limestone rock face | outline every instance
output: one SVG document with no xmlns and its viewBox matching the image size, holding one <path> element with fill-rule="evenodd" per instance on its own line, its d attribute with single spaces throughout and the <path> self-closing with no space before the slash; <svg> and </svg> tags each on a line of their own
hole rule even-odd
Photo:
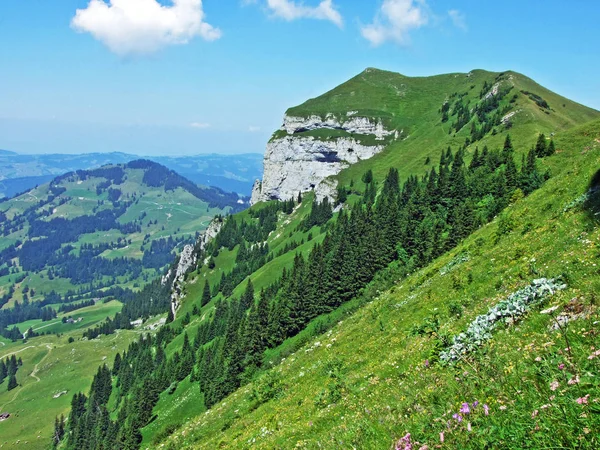
<svg viewBox="0 0 600 450">
<path fill-rule="evenodd" d="M 200 236 L 196 245 L 186 245 L 180 255 L 173 279 L 171 293 L 171 309 L 174 317 L 182 299 L 182 287 L 184 282 L 185 276 L 190 270 L 196 266 L 198 254 L 196 248 L 200 251 L 204 250 L 210 241 L 216 237 L 223 225 L 222 221 L 215 219 L 210 224 L 206 230 Z M 173 274 L 172 269 L 161 279 L 163 285 L 165 285 Z"/>
<path fill-rule="evenodd" d="M 347 114 L 348 120 L 341 122 L 330 114 L 324 119 L 317 116 L 306 118 L 285 116 L 282 128 L 288 135 L 272 140 L 267 146 L 264 161 L 264 179 L 255 183 L 250 204 L 272 200 L 288 200 L 297 196 L 299 192 L 315 191 L 317 199 L 321 200 L 325 197 L 334 198 L 337 184 L 331 178 L 350 165 L 372 157 L 386 148 L 385 142 L 373 145 L 367 145 L 361 142 L 359 137 L 341 137 L 324 140 L 308 136 L 298 136 L 294 133 L 320 129 L 340 129 L 352 134 L 375 136 L 376 140 L 383 140 L 389 136 L 399 137 L 397 132 L 386 130 L 381 122 L 375 123 L 366 117 L 352 117 L 356 112 L 352 111 Z"/>
<path fill-rule="evenodd" d="M 337 129 L 346 131 L 354 134 L 375 135 L 377 140 L 383 140 L 388 136 L 394 133 L 385 129 L 381 121 L 373 122 L 369 118 L 363 117 L 352 117 L 355 112 L 352 111 L 347 113 L 348 120 L 343 122 L 339 121 L 332 115 L 327 115 L 325 119 L 315 115 L 313 115 L 308 118 L 295 117 L 286 115 L 281 130 L 285 130 L 289 134 L 293 134 L 298 132 L 319 129 Z"/>
</svg>

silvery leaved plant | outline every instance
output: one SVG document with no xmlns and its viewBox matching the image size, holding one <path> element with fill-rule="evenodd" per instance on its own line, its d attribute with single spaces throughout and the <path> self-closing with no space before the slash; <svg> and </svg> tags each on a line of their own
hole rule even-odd
<svg viewBox="0 0 600 450">
<path fill-rule="evenodd" d="M 476 317 L 468 327 L 466 331 L 454 337 L 452 345 L 440 353 L 440 361 L 447 363 L 455 362 L 465 355 L 476 350 L 492 337 L 492 333 L 499 323 L 512 323 L 524 315 L 534 307 L 542 302 L 546 297 L 566 288 L 566 284 L 561 283 L 554 279 L 547 279 L 543 278 L 535 280 L 527 287 L 514 293 L 490 309 L 486 314 Z"/>
</svg>

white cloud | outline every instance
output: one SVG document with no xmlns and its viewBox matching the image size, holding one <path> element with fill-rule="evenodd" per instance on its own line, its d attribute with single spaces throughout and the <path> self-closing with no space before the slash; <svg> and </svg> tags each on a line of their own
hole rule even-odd
<svg viewBox="0 0 600 450">
<path fill-rule="evenodd" d="M 249 126 L 248 129 L 249 132 L 252 133 L 260 132 L 261 130 L 261 128 L 256 126 Z"/>
<path fill-rule="evenodd" d="M 196 122 L 194 122 L 190 124 L 190 127 L 197 129 L 207 129 L 211 127 L 212 126 L 208 123 Z"/>
<path fill-rule="evenodd" d="M 464 14 L 457 10 L 450 10 L 449 9 L 448 14 L 452 22 L 456 27 L 461 29 L 465 31 L 467 30 L 467 26 L 466 17 Z"/>
<path fill-rule="evenodd" d="M 306 6 L 303 2 L 292 0 L 267 0 L 266 5 L 268 9 L 272 12 L 274 16 L 289 21 L 306 18 L 329 21 L 341 28 L 343 25 L 343 19 L 336 6 L 334 5 L 333 0 L 323 0 L 316 6 Z M 257 3 L 257 0 L 243 0 L 243 4 L 252 4 Z"/>
<path fill-rule="evenodd" d="M 185 44 L 197 36 L 209 41 L 215 40 L 221 37 L 221 31 L 204 21 L 204 14 L 201 0 L 173 0 L 173 6 L 163 6 L 155 0 L 106 0 L 91 0 L 85 9 L 78 9 L 70 25 L 78 32 L 87 32 L 104 44 L 113 52 L 122 56 L 145 54 L 151 53 L 170 45 Z"/>
<path fill-rule="evenodd" d="M 364 38 L 371 42 L 375 47 L 389 41 L 404 45 L 409 42 L 409 31 L 420 28 L 428 23 L 429 18 L 427 5 L 424 0 L 384 0 L 384 1 L 374 20 L 371 24 L 362 27 L 361 32 Z"/>
</svg>

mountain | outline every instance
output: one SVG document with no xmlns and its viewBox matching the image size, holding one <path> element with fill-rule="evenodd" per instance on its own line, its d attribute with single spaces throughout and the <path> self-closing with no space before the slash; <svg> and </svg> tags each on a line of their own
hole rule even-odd
<svg viewBox="0 0 600 450">
<path fill-rule="evenodd" d="M 16 373 L 17 391 L 3 392 L 7 382 L 0 385 L 0 409 L 20 412 L 0 425 L 5 442 L 27 439 L 36 445 L 37 435 L 52 436 L 52 422 L 37 426 L 36 418 L 57 416 L 55 431 L 60 448 L 291 448 L 409 448 L 417 443 L 450 448 L 506 448 L 587 445 L 597 447 L 595 402 L 598 390 L 593 374 L 596 361 L 597 277 L 596 260 L 600 113 L 550 92 L 520 74 L 483 72 L 415 78 L 369 69 L 336 89 L 287 112 L 284 124 L 268 143 L 263 181 L 255 184 L 252 207 L 229 217 L 217 217 L 195 243 L 187 246 L 164 274 L 124 302 L 122 309 L 94 327 L 65 329 L 65 337 L 28 339 L 27 343 L 6 341 L 1 356 L 19 351 L 24 363 Z M 564 335 L 564 325 L 572 321 L 574 331 Z M 90 325 L 93 310 L 81 315 Z M 146 322 L 131 329 L 138 317 Z"/>
<path fill-rule="evenodd" d="M 335 196 L 336 176 L 343 171 L 340 181 L 346 183 L 358 178 L 370 167 L 378 177 L 383 177 L 389 167 L 398 167 L 402 175 L 419 172 L 427 158 L 437 158 L 442 147 L 468 145 L 468 150 L 473 151 L 475 146 L 500 145 L 503 131 L 511 129 L 511 136 L 517 140 L 534 138 L 539 133 L 554 133 L 595 118 L 598 112 L 550 92 L 525 76 L 514 72 L 495 73 L 477 70 L 467 73 L 414 78 L 370 68 L 354 78 L 325 94 L 287 111 L 281 129 L 275 132 L 266 149 L 263 180 L 254 184 L 253 203 L 274 199 L 287 200 L 301 191 L 315 190 L 318 198 Z"/>
<path fill-rule="evenodd" d="M 139 156 L 116 152 L 73 155 L 55 154 L 25 155 L 7 151 L 0 151 L 0 197 L 11 197 L 49 181 L 56 176 L 79 170 L 88 170 L 111 164 L 124 164 L 139 159 Z M 210 154 L 181 157 L 148 157 L 146 158 L 163 165 L 189 179 L 199 185 L 216 187 L 228 192 L 234 192 L 244 195 L 250 195 L 253 180 L 262 173 L 261 155 L 250 154 L 230 155 L 226 156 Z"/>
<path fill-rule="evenodd" d="M 136 290 L 158 275 L 174 259 L 176 249 L 195 239 L 215 215 L 239 211 L 246 206 L 237 194 L 229 194 L 215 188 L 203 188 L 161 165 L 147 160 L 136 160 L 123 165 L 111 165 L 92 170 L 70 172 L 14 198 L 0 203 L 0 307 L 8 308 L 27 299 L 40 307 L 92 298 L 126 297 L 131 289 Z M 0 329 L 11 324 L 2 322 Z"/>
</svg>

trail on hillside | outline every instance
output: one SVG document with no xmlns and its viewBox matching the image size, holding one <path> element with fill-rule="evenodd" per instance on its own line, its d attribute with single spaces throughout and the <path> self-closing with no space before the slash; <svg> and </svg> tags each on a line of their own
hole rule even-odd
<svg viewBox="0 0 600 450">
<path fill-rule="evenodd" d="M 22 349 L 2 356 L 0 356 L 0 359 L 4 359 L 11 356 L 22 352 L 28 349 L 33 348 L 36 346 L 29 346 Z"/>
<path fill-rule="evenodd" d="M 60 323 L 61 322 L 60 320 L 48 324 L 38 328 L 33 329 L 33 331 L 37 331 L 42 329 L 53 325 L 56 324 Z"/>
<path fill-rule="evenodd" d="M 36 382 L 40 382 L 41 380 L 36 374 L 38 370 L 38 366 L 45 361 L 47 357 L 52 353 L 53 347 L 49 344 L 40 344 L 39 346 L 45 346 L 49 350 L 47 354 L 35 365 L 33 370 L 30 374 L 30 376 L 36 379 Z M 0 406 L 0 411 L 6 410 L 6 406 L 12 403 L 16 400 L 18 396 L 27 386 L 19 385 L 15 394 L 11 400 L 4 404 Z M 7 356 L 21 352 L 30 348 L 34 348 L 37 346 L 29 346 L 17 352 L 12 353 Z"/>
<path fill-rule="evenodd" d="M 40 344 L 42 345 L 46 345 L 46 348 L 49 350 L 47 354 L 35 365 L 33 370 L 30 375 L 30 376 L 34 378 L 39 382 L 41 381 L 39 377 L 37 377 L 38 368 L 40 364 L 41 364 L 49 357 L 52 352 L 53 348 L 50 344 Z"/>
</svg>

